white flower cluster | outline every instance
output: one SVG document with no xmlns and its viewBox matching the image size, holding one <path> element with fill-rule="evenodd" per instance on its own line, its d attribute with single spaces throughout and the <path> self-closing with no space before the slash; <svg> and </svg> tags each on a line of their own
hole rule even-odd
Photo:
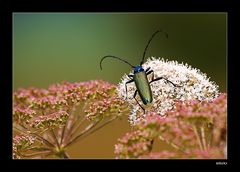
<svg viewBox="0 0 240 172">
<path fill-rule="evenodd" d="M 150 85 L 152 92 L 153 102 L 147 105 L 144 105 L 141 100 L 139 95 L 136 96 L 136 98 L 146 111 L 153 111 L 159 113 L 162 117 L 167 111 L 175 109 L 175 102 L 178 100 L 184 101 L 187 100 L 193 100 L 193 99 L 202 101 L 203 100 L 210 101 L 215 98 L 219 94 L 217 85 L 213 81 L 209 81 L 208 77 L 198 69 L 193 68 L 187 64 L 179 63 L 176 61 L 169 61 L 162 58 L 157 59 L 153 57 L 147 60 L 142 66 L 145 70 L 149 67 L 154 71 L 154 78 L 161 77 L 166 78 L 151 83 Z M 126 74 L 122 77 L 122 81 L 118 85 L 118 93 L 119 97 L 127 101 L 131 104 L 132 108 L 132 113 L 129 117 L 129 121 L 133 126 L 140 118 L 144 118 L 143 110 L 141 108 L 137 103 L 133 97 L 136 87 L 134 82 L 127 84 L 127 96 L 126 98 L 125 84 L 130 78 Z M 153 73 L 148 75 L 148 80 L 151 81 L 152 79 Z M 164 79 L 166 79 L 177 85 L 176 87 Z"/>
</svg>

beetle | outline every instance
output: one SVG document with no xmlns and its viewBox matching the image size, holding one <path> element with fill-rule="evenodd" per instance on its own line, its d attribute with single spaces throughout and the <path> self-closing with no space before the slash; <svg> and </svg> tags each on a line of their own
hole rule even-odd
<svg viewBox="0 0 240 172">
<path fill-rule="evenodd" d="M 152 92 L 151 89 L 150 84 L 156 81 L 163 79 L 170 83 L 174 86 L 177 87 L 177 85 L 167 79 L 163 77 L 160 77 L 154 78 L 154 72 L 149 66 L 145 71 L 142 66 L 142 65 L 144 61 L 145 55 L 150 43 L 154 37 L 157 33 L 162 32 L 165 34 L 166 38 L 168 38 L 168 34 L 165 32 L 161 30 L 157 30 L 157 31 L 153 33 L 153 34 L 150 38 L 144 50 L 144 51 L 140 65 L 134 66 L 127 61 L 121 58 L 115 56 L 109 55 L 102 57 L 100 63 L 100 68 L 102 71 L 102 63 L 104 59 L 109 57 L 117 59 L 129 65 L 133 68 L 133 74 L 129 74 L 128 77 L 131 79 L 125 83 L 126 95 L 126 100 L 127 98 L 127 84 L 134 82 L 136 87 L 133 97 L 144 112 L 145 114 L 145 110 L 136 98 L 137 93 L 138 93 L 144 105 L 146 105 L 152 102 L 153 100 Z M 152 80 L 149 82 L 148 78 L 146 77 L 151 74 L 152 74 Z"/>
</svg>

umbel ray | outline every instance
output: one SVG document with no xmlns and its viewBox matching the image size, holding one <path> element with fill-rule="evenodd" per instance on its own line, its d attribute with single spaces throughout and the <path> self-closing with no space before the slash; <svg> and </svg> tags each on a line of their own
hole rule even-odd
<svg viewBox="0 0 240 172">
<path fill-rule="evenodd" d="M 131 79 L 125 83 L 126 95 L 126 100 L 127 98 L 127 84 L 134 82 L 136 87 L 136 90 L 133 97 L 144 112 L 145 114 L 145 110 L 136 98 L 137 93 L 138 93 L 144 105 L 148 105 L 147 104 L 152 102 L 153 101 L 151 88 L 150 84 L 157 81 L 164 79 L 166 81 L 170 83 L 175 87 L 180 87 L 175 84 L 167 79 L 163 77 L 160 77 L 154 78 L 154 72 L 149 66 L 145 71 L 142 66 L 142 65 L 144 61 L 145 55 L 150 43 L 156 34 L 160 32 L 164 33 L 167 38 L 168 38 L 168 36 L 166 32 L 159 30 L 152 35 L 147 44 L 144 50 L 144 51 L 140 65 L 134 66 L 127 61 L 123 59 L 112 55 L 103 56 L 100 62 L 100 68 L 102 71 L 102 63 L 104 59 L 109 58 L 114 58 L 119 60 L 127 64 L 133 68 L 133 74 L 129 74 L 128 77 Z M 149 75 L 152 74 L 152 78 L 150 82 L 147 77 Z"/>
</svg>

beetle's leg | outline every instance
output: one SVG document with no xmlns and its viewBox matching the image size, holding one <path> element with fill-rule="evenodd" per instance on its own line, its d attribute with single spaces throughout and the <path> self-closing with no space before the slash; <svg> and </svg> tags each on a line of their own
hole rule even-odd
<svg viewBox="0 0 240 172">
<path fill-rule="evenodd" d="M 170 83 L 175 87 L 181 87 L 177 85 L 167 79 L 162 77 L 157 77 L 159 78 L 156 78 L 151 81 L 150 80 L 150 84 L 153 82 L 163 79 Z"/>
<path fill-rule="evenodd" d="M 131 79 L 132 79 L 134 75 L 132 74 L 128 74 L 130 75 L 126 75 Z"/>
<path fill-rule="evenodd" d="M 126 96 L 126 100 L 127 98 L 127 84 L 128 84 L 134 81 L 134 79 L 132 79 L 128 81 L 125 83 Z"/>
<path fill-rule="evenodd" d="M 150 67 L 149 67 L 145 70 L 146 74 L 150 69 Z"/>
<path fill-rule="evenodd" d="M 133 97 L 138 104 L 142 109 L 144 112 L 145 115 L 145 110 L 140 104 L 137 100 L 136 97 L 137 93 L 137 89 L 134 93 L 134 96 Z"/>
<path fill-rule="evenodd" d="M 149 71 L 145 74 L 148 75 L 152 73 L 153 73 L 152 78 L 153 81 L 154 79 L 154 71 L 152 70 Z"/>
<path fill-rule="evenodd" d="M 152 81 L 151 79 L 150 83 L 163 79 L 170 83 L 175 87 L 182 87 L 175 84 L 167 79 L 162 77 L 159 77 L 154 79 L 154 72 L 155 71 L 151 70 L 150 71 L 146 73 L 148 75 L 152 73 L 153 73 L 152 77 Z"/>
</svg>

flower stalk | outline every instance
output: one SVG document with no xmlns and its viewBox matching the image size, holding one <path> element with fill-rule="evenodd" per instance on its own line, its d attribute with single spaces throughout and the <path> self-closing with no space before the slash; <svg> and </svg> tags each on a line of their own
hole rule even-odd
<svg viewBox="0 0 240 172">
<path fill-rule="evenodd" d="M 205 135 L 204 127 L 203 126 L 199 129 L 201 129 L 201 136 L 203 145 L 203 149 L 206 150 L 207 150 L 206 138 Z"/>
<path fill-rule="evenodd" d="M 197 136 L 197 141 L 199 146 L 201 150 L 204 150 L 202 142 L 197 128 L 194 124 L 193 126 L 193 130 L 195 134 L 196 138 Z"/>
</svg>

